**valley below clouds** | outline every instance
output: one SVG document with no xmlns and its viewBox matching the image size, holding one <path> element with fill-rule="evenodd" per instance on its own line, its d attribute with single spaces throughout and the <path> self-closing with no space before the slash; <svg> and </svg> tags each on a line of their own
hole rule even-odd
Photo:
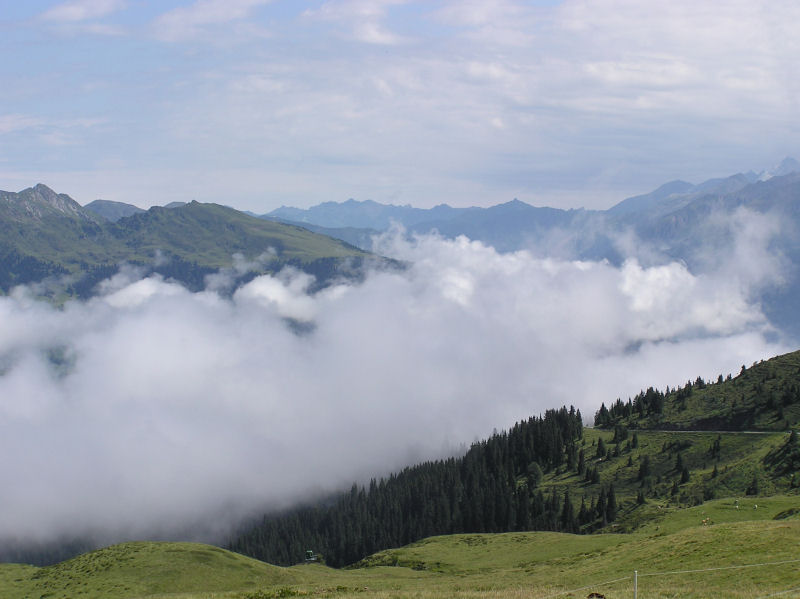
<svg viewBox="0 0 800 599">
<path fill-rule="evenodd" d="M 621 264 L 543 258 L 526 251 L 503 254 L 467 238 L 408 237 L 395 231 L 376 240 L 376 251 L 407 263 L 406 270 L 370 270 L 361 283 L 342 281 L 310 294 L 311 276 L 291 269 L 253 279 L 228 295 L 209 288 L 198 293 L 156 276 L 142 278 L 130 267 L 99 286 L 98 296 L 57 307 L 35 299 L 32 289 L 18 287 L 0 301 L 0 445 L 5 506 L 0 515 L 0 539 L 43 542 L 71 536 L 93 536 L 105 542 L 127 538 L 185 537 L 219 541 L 244 517 L 306 501 L 421 460 L 456 454 L 475 440 L 551 408 L 574 405 L 590 423 L 600 403 L 630 396 L 649 386 L 676 386 L 699 375 L 709 379 L 791 349 L 762 313 L 755 292 L 782 279 L 781 264 L 766 251 L 766 235 L 737 235 L 753 248 L 731 251 L 709 271 L 693 274 L 682 262 L 649 262 L 632 257 Z"/>
</svg>

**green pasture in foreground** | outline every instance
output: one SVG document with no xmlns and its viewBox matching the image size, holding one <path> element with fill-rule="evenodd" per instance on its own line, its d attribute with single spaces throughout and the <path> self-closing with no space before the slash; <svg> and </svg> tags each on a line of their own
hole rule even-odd
<svg viewBox="0 0 800 599">
<path fill-rule="evenodd" d="M 82 598 L 261 599 L 298 596 L 313 598 L 499 598 L 585 597 L 595 591 L 611 597 L 633 597 L 633 571 L 638 570 L 639 598 L 755 598 L 773 596 L 800 597 L 800 495 L 738 499 L 723 498 L 685 509 L 648 503 L 640 508 L 658 516 L 634 533 L 580 536 L 545 532 L 453 535 L 429 538 L 403 548 L 379 552 L 348 570 L 334 570 L 318 564 L 279 568 L 210 546 L 185 543 L 126 543 L 86 554 L 46 569 L 20 565 L 0 565 L 0 596 L 5 599 Z"/>
</svg>

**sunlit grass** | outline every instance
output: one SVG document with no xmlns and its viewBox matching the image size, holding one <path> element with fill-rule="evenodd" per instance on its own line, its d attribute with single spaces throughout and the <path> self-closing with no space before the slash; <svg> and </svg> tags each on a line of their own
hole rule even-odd
<svg viewBox="0 0 800 599">
<path fill-rule="evenodd" d="M 84 555 L 47 569 L 16 565 L 0 565 L 0 597 L 7 599 L 49 598 L 268 599 L 283 597 L 335 598 L 464 599 L 585 597 L 592 591 L 609 597 L 632 597 L 634 571 L 638 571 L 639 598 L 757 598 L 780 592 L 782 597 L 800 597 L 800 592 L 784 592 L 800 586 L 800 561 L 800 536 L 800 519 L 791 511 L 800 509 L 800 496 L 778 496 L 741 501 L 738 511 L 732 499 L 712 501 L 692 508 L 668 511 L 659 521 L 631 534 L 574 535 L 555 533 L 519 533 L 443 536 L 430 538 L 403 548 L 380 552 L 364 561 L 364 567 L 338 571 L 318 564 L 279 568 L 210 546 L 181 543 L 128 543 Z"/>
</svg>

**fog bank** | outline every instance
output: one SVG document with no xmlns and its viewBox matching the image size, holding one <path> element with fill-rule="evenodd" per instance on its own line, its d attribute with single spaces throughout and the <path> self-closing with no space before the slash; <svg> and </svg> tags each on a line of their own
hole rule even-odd
<svg viewBox="0 0 800 599">
<path fill-rule="evenodd" d="M 410 262 L 406 272 L 370 272 L 361 285 L 343 283 L 309 295 L 310 276 L 291 270 L 254 279 L 228 297 L 216 293 L 220 281 L 209 281 L 209 290 L 193 294 L 176 283 L 126 269 L 100 287 L 102 294 L 86 302 L 70 301 L 61 310 L 34 299 L 25 287 L 0 300 L 0 473 L 3 481 L 0 538 L 47 539 L 63 534 L 103 533 L 104 537 L 168 535 L 202 520 L 196 536 L 207 539 L 250 511 L 286 505 L 419 460 L 436 456 L 549 408 L 574 404 L 590 420 L 598 406 L 651 385 L 661 387 L 738 371 L 740 366 L 793 349 L 777 341 L 751 293 L 768 272 L 780 277 L 768 254 L 759 254 L 765 266 L 751 277 L 752 263 L 737 277 L 735 261 L 701 276 L 678 263 L 643 266 L 633 258 L 618 268 L 608 264 L 536 258 L 527 252 L 504 254 L 464 238 L 448 241 L 430 235 L 409 241 L 402 235 L 388 235 L 377 242 L 382 253 Z M 308 324 L 300 335 L 287 319 Z"/>
</svg>

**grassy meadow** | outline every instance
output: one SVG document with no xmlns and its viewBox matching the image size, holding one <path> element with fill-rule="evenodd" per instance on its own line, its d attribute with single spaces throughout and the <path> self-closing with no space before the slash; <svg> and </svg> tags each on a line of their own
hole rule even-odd
<svg viewBox="0 0 800 599">
<path fill-rule="evenodd" d="M 535 599 L 550 597 L 585 597 L 594 591 L 611 597 L 633 597 L 633 573 L 638 570 L 638 596 L 642 598 L 718 598 L 800 597 L 800 495 L 713 500 L 691 508 L 663 507 L 661 516 L 632 533 L 581 535 L 540 532 L 453 535 L 429 538 L 402 548 L 382 551 L 349 568 L 337 571 L 317 563 L 280 568 L 214 547 L 199 544 L 142 542 L 116 545 L 45 568 L 8 564 L 0 565 L 0 596 L 6 599 L 82 598 L 91 599 L 155 598 L 164 599 L 265 599 L 274 597 L 349 598 L 489 599 L 499 597 Z"/>
</svg>

